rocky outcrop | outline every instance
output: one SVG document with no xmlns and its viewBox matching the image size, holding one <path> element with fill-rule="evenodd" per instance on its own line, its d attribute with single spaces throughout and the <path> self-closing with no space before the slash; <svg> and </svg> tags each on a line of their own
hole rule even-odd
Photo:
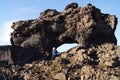
<svg viewBox="0 0 120 80">
<path fill-rule="evenodd" d="M 12 26 L 14 30 L 11 35 L 11 41 L 12 45 L 10 46 L 0 46 L 0 63 L 4 61 L 7 61 L 7 64 L 13 64 L 11 65 L 7 65 L 3 66 L 0 64 L 0 74 L 4 74 L 6 78 L 6 80 L 54 80 L 56 79 L 61 80 L 59 79 L 66 80 L 119 80 L 120 78 L 120 46 L 117 46 L 117 41 L 114 34 L 116 28 L 117 22 L 117 18 L 113 15 L 112 15 L 101 13 L 100 9 L 98 9 L 94 6 L 90 4 L 84 7 L 78 7 L 78 3 L 72 3 L 68 5 L 67 5 L 65 9 L 61 12 L 55 11 L 57 10 L 48 9 L 41 13 L 38 19 L 14 22 Z M 48 56 L 50 56 L 50 52 L 53 46 L 57 47 L 64 43 L 79 43 L 79 46 L 77 46 L 71 49 L 60 54 L 53 60 L 49 60 Z M 0 76 L 0 79 L 4 78 Z"/>
<path fill-rule="evenodd" d="M 19 80 L 55 80 L 55 79 L 60 80 L 97 80 L 119 80 L 120 78 L 120 46 L 117 46 L 113 44 L 101 44 L 103 45 L 96 46 L 92 46 L 89 48 L 81 48 L 81 49 L 78 47 L 77 46 L 63 53 L 58 55 L 55 59 L 56 60 L 50 60 L 48 61 L 44 60 L 40 61 L 42 60 L 33 61 L 32 63 L 28 63 L 22 66 L 16 65 L 11 66 L 11 67 L 6 69 L 4 68 L 0 68 L 0 71 L 1 69 L 2 73 L 6 73 L 6 71 L 11 72 L 7 75 L 10 76 L 11 76 L 12 79 Z"/>
<path fill-rule="evenodd" d="M 100 11 L 100 9 L 99 9 L 94 6 L 90 4 L 84 7 L 78 7 L 78 4 L 76 3 L 72 3 L 68 5 L 67 5 L 65 9 L 61 12 L 55 11 L 57 10 L 48 9 L 41 13 L 38 19 L 22 21 L 14 22 L 12 26 L 12 27 L 14 30 L 11 37 L 11 41 L 12 45 L 27 48 L 31 47 L 33 48 L 37 48 L 41 51 L 50 52 L 53 46 L 57 47 L 63 44 L 64 43 L 78 43 L 83 47 L 87 47 L 91 45 L 96 45 L 106 43 L 112 43 L 117 44 L 117 41 L 114 34 L 116 27 L 117 22 L 117 18 L 113 15 L 105 14 Z"/>
<path fill-rule="evenodd" d="M 0 66 L 3 65 L 4 66 L 8 64 L 13 64 L 13 61 L 11 51 L 11 46 L 0 46 Z"/>
<path fill-rule="evenodd" d="M 31 48 L 27 48 L 17 47 L 12 46 L 8 45 L 10 46 L 0 46 L 0 66 L 4 66 L 12 64 L 23 64 L 31 62 L 35 60 L 42 59 L 44 58 L 45 60 L 45 56 L 41 54 L 40 53 L 38 50 L 38 49 Z"/>
</svg>

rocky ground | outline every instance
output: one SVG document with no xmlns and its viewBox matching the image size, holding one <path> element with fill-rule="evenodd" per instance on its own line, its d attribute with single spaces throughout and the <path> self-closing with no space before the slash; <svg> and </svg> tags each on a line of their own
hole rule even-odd
<svg viewBox="0 0 120 80">
<path fill-rule="evenodd" d="M 114 34 L 115 32 L 116 26 L 118 21 L 117 20 L 117 16 L 113 15 L 102 13 L 102 11 L 91 4 L 86 5 L 85 7 L 81 7 L 76 3 L 70 3 L 72 4 L 68 4 L 62 12 L 58 12 L 57 10 L 53 9 L 48 9 L 41 13 L 39 17 L 37 19 L 21 21 L 14 22 L 11 27 L 13 28 L 13 32 L 11 34 L 11 40 L 10 40 L 12 45 L 6 46 L 0 46 L 0 80 L 120 80 L 120 46 L 117 46 L 117 40 Z M 56 60 L 50 60 L 50 54 L 52 47 L 58 47 L 65 43 L 77 43 L 80 45 L 73 48 L 58 55 L 55 59 Z"/>
<path fill-rule="evenodd" d="M 24 65 L 13 65 L 4 67 L 0 67 L 1 72 L 5 74 L 8 79 L 9 80 L 120 80 L 120 47 L 113 44 L 104 44 L 102 45 L 96 46 L 92 46 L 88 48 L 82 48 L 77 46 L 69 50 L 58 55 L 55 59 L 56 60 L 41 60 L 35 61 L 31 63 L 28 63 Z"/>
</svg>

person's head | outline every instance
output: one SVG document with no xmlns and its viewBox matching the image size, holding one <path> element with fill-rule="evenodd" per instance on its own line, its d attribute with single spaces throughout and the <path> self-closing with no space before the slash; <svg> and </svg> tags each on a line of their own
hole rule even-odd
<svg viewBox="0 0 120 80">
<path fill-rule="evenodd" d="M 52 50 L 56 50 L 55 46 L 54 48 L 53 46 Z"/>
</svg>

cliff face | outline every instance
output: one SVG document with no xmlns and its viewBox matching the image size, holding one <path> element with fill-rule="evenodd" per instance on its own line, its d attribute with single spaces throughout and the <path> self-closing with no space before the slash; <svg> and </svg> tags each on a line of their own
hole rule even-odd
<svg viewBox="0 0 120 80">
<path fill-rule="evenodd" d="M 0 46 L 0 62 L 1 60 L 0 65 L 2 64 L 3 65 L 9 64 L 13 64 L 13 62 L 11 52 L 11 46 Z"/>
<path fill-rule="evenodd" d="M 63 11 L 61 12 L 55 11 L 57 10 L 48 9 L 41 13 L 40 15 L 37 19 L 31 20 L 22 21 L 14 22 L 11 26 L 14 30 L 11 35 L 11 41 L 12 45 L 10 46 L 1 46 L 0 49 L 0 73 L 4 73 L 8 80 L 10 79 L 17 80 L 55 80 L 53 79 L 64 80 L 89 80 L 87 79 L 94 80 L 119 80 L 120 78 L 120 47 L 116 45 L 117 43 L 116 37 L 115 37 L 114 33 L 116 28 L 117 22 L 117 18 L 113 15 L 112 15 L 101 13 L 100 9 L 99 9 L 94 6 L 90 4 L 84 7 L 79 7 L 77 3 L 72 3 L 67 5 Z M 52 47 L 58 47 L 65 43 L 77 43 L 80 45 L 69 50 L 58 55 L 55 59 L 56 60 L 49 60 Z M 4 67 L 4 65 L 2 68 L 1 62 L 6 62 L 6 61 L 10 64 L 17 64 L 15 65 L 10 65 Z"/>
</svg>

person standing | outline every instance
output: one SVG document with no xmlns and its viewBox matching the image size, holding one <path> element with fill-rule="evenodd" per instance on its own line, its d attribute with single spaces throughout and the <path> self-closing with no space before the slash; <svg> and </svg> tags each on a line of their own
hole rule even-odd
<svg viewBox="0 0 120 80">
<path fill-rule="evenodd" d="M 54 60 L 58 52 L 54 46 L 52 49 L 52 53 L 51 51 L 52 55 L 52 60 Z"/>
</svg>

